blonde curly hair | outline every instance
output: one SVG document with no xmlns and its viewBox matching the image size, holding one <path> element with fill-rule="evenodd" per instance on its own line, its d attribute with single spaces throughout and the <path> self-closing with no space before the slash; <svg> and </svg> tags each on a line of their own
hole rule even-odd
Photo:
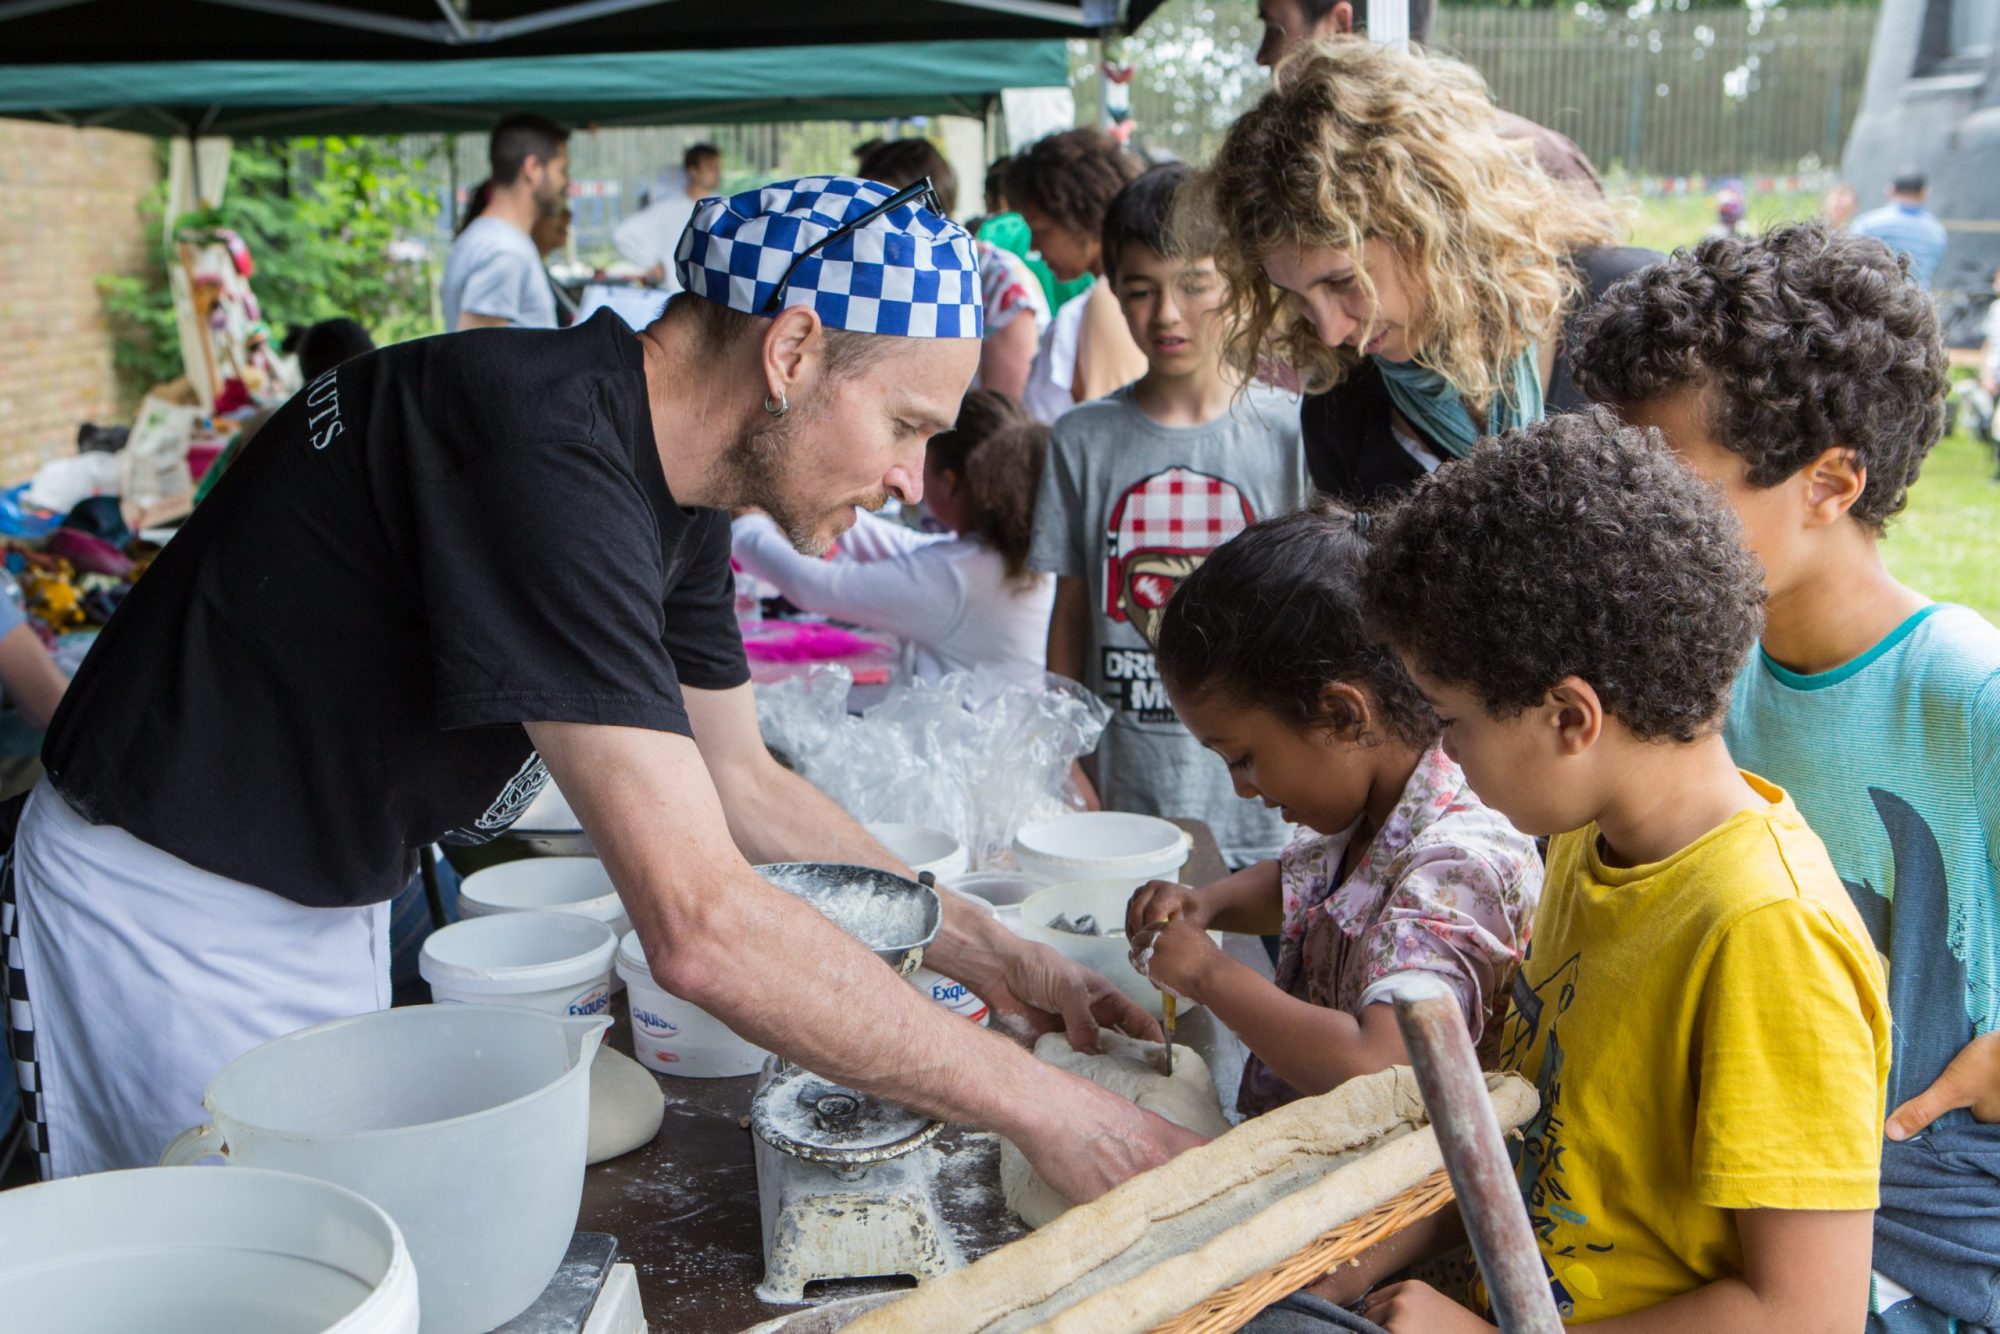
<svg viewBox="0 0 2000 1334">
<path fill-rule="evenodd" d="M 1534 162 L 1529 147 L 1499 137 L 1485 83 L 1473 69 L 1455 60 L 1353 38 L 1300 46 L 1276 67 L 1274 88 L 1233 124 L 1212 164 L 1184 188 L 1175 224 L 1184 253 L 1212 255 L 1229 288 L 1227 358 L 1247 378 L 1276 357 L 1289 361 L 1308 391 L 1320 392 L 1342 381 L 1362 357 L 1354 348 L 1327 348 L 1293 300 L 1265 277 L 1265 259 L 1283 245 L 1342 250 L 1356 258 L 1356 278 L 1372 307 L 1377 292 L 1359 260 L 1364 240 L 1377 239 L 1393 248 L 1423 309 L 1408 334 L 1414 360 L 1444 376 L 1469 404 L 1486 404 L 1512 388 L 1512 367 L 1527 347 L 1552 329 L 1583 289 L 1569 252 L 1617 239 L 1612 207 L 1548 177 Z"/>
</svg>

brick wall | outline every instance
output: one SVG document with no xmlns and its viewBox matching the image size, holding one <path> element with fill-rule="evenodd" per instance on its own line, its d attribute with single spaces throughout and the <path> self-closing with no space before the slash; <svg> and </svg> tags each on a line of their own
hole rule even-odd
<svg viewBox="0 0 2000 1334">
<path fill-rule="evenodd" d="M 73 451 L 77 425 L 84 420 L 126 421 L 132 409 L 113 370 L 110 330 L 95 280 L 100 273 L 140 273 L 150 240 L 137 215 L 137 203 L 161 175 L 156 141 L 145 136 L 0 119 L 0 483 L 28 478 L 42 459 Z"/>
</svg>

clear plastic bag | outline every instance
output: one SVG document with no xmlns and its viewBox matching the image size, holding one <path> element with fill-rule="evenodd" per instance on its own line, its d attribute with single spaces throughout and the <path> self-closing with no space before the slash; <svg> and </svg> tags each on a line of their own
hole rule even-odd
<svg viewBox="0 0 2000 1334">
<path fill-rule="evenodd" d="M 1029 678 L 991 668 L 898 686 L 860 717 L 846 710 L 852 678 L 843 667 L 829 666 L 757 690 L 760 723 L 766 744 L 859 821 L 919 823 L 950 833 L 966 847 L 973 870 L 1007 864 L 1014 835 L 1023 824 L 1083 806 L 1070 776 L 1075 759 L 1093 750 L 1110 715 L 1108 707 L 1077 684 L 1057 676 Z"/>
</svg>

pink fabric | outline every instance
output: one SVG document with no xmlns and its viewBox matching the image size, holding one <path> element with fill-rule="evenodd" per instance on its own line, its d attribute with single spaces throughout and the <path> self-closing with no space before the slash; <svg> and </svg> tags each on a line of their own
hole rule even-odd
<svg viewBox="0 0 2000 1334">
<path fill-rule="evenodd" d="M 752 660 L 772 662 L 808 662 L 865 655 L 876 652 L 881 646 L 876 642 L 835 626 L 809 625 L 783 625 L 745 638 L 745 652 Z"/>
<path fill-rule="evenodd" d="M 78 570 L 88 573 L 97 573 L 122 578 L 130 574 L 133 564 L 117 547 L 94 536 L 65 527 L 58 529 L 45 540 L 44 547 L 49 553 L 69 560 Z"/>
</svg>

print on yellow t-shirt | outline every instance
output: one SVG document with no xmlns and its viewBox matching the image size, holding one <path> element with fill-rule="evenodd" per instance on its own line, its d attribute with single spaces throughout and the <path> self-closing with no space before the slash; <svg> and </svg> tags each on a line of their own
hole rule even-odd
<svg viewBox="0 0 2000 1334">
<path fill-rule="evenodd" d="M 1781 790 L 1745 774 L 1769 806 L 1740 813 L 1664 862 L 1625 869 L 1604 864 L 1595 825 L 1551 840 L 1543 897 L 1502 1036 L 1501 1066 L 1535 1081 L 1543 1102 L 1514 1148 L 1518 1173 L 1557 1304 L 1565 1319 L 1582 1323 L 1640 1310 L 1744 1270 L 1731 1211 L 1752 1208 L 1848 1210 L 1875 1208 L 1890 1031 L 1880 962 L 1822 847 Z"/>
</svg>

